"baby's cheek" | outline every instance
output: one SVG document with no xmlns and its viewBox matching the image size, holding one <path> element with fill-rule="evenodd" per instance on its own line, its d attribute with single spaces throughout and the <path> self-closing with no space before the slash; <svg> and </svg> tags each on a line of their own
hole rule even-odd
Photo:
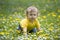
<svg viewBox="0 0 60 40">
<path fill-rule="evenodd" d="M 37 16 L 34 16 L 34 18 L 37 18 Z"/>
<path fill-rule="evenodd" d="M 27 17 L 30 18 L 29 14 Z"/>
<path fill-rule="evenodd" d="M 32 16 L 29 16 L 29 18 L 32 18 Z"/>
</svg>

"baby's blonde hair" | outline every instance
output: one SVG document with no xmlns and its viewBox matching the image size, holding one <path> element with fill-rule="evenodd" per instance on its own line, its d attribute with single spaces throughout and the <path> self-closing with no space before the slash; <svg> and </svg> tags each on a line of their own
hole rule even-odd
<svg viewBox="0 0 60 40">
<path fill-rule="evenodd" d="M 28 12 L 37 12 L 38 14 L 38 10 L 35 6 L 31 6 L 26 9 L 26 14 L 28 14 Z"/>
</svg>

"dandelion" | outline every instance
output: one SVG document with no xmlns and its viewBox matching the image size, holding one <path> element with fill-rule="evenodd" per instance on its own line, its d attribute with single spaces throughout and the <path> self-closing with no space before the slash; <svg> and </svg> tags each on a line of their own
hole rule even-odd
<svg viewBox="0 0 60 40">
<path fill-rule="evenodd" d="M 14 12 L 15 16 L 17 13 L 18 12 Z"/>
<path fill-rule="evenodd" d="M 45 34 L 41 34 L 40 37 L 43 37 L 44 35 Z"/>
<path fill-rule="evenodd" d="M 12 16 L 8 17 L 11 19 L 12 19 Z"/>
<path fill-rule="evenodd" d="M 57 28 L 59 29 L 55 29 L 58 31 L 60 30 L 60 28 Z"/>
<path fill-rule="evenodd" d="M 10 32 L 6 32 L 4 33 L 8 35 L 9 33 Z"/>
<path fill-rule="evenodd" d="M 53 31 L 54 27 L 50 26 L 52 27 L 48 28 L 48 30 Z"/>
<path fill-rule="evenodd" d="M 13 32 L 13 30 L 11 29 L 8 31 Z"/>
<path fill-rule="evenodd" d="M 2 23 L 4 24 L 6 22 L 3 21 Z"/>
<path fill-rule="evenodd" d="M 17 18 L 14 20 L 19 21 L 20 21 L 20 18 Z"/>
<path fill-rule="evenodd" d="M 41 30 L 39 32 L 41 33 L 45 31 Z"/>
<path fill-rule="evenodd" d="M 60 13 L 60 9 L 58 9 L 59 14 Z"/>
<path fill-rule="evenodd" d="M 14 39 L 13 35 L 12 38 L 13 39 Z"/>
<path fill-rule="evenodd" d="M 40 19 L 40 17 L 37 18 Z"/>
<path fill-rule="evenodd" d="M 60 15 L 57 17 L 60 18 Z"/>
<path fill-rule="evenodd" d="M 50 16 L 50 12 L 49 14 L 46 15 Z"/>
<path fill-rule="evenodd" d="M 0 32 L 0 35 L 4 35 L 4 32 Z"/>
<path fill-rule="evenodd" d="M 6 20 L 6 18 L 3 18 L 3 20 Z"/>
<path fill-rule="evenodd" d="M 55 37 L 54 35 L 54 38 L 58 38 L 57 34 Z"/>
<path fill-rule="evenodd" d="M 57 17 L 56 16 L 55 12 L 53 12 L 51 13 L 53 17 Z"/>
<path fill-rule="evenodd" d="M 13 22 L 16 22 L 16 20 L 13 20 Z"/>
<path fill-rule="evenodd" d="M 53 23 L 50 23 L 50 25 L 53 25 Z"/>
<path fill-rule="evenodd" d="M 20 33 L 20 30 L 16 30 L 17 33 Z"/>
<path fill-rule="evenodd" d="M 42 33 L 45 31 L 41 30 L 38 32 L 37 33 L 38 36 L 42 34 Z"/>
<path fill-rule="evenodd" d="M 49 34 L 45 34 L 45 38 L 49 38 Z"/>
<path fill-rule="evenodd" d="M 46 19 L 46 16 L 43 16 L 44 19 Z"/>
<path fill-rule="evenodd" d="M 56 15 L 54 13 L 52 16 L 56 17 Z"/>
</svg>

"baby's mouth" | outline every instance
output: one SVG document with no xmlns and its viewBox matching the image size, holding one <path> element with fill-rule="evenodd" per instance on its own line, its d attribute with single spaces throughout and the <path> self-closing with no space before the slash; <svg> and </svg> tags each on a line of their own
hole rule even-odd
<svg viewBox="0 0 60 40">
<path fill-rule="evenodd" d="M 35 20 L 35 18 L 31 18 L 31 20 Z"/>
</svg>

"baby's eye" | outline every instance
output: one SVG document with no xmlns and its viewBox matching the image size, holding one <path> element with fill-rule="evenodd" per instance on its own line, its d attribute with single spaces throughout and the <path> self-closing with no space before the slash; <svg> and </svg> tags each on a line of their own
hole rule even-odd
<svg viewBox="0 0 60 40">
<path fill-rule="evenodd" d="M 36 14 L 33 15 L 36 16 Z"/>
<path fill-rule="evenodd" d="M 32 16 L 32 14 L 29 15 Z"/>
</svg>

